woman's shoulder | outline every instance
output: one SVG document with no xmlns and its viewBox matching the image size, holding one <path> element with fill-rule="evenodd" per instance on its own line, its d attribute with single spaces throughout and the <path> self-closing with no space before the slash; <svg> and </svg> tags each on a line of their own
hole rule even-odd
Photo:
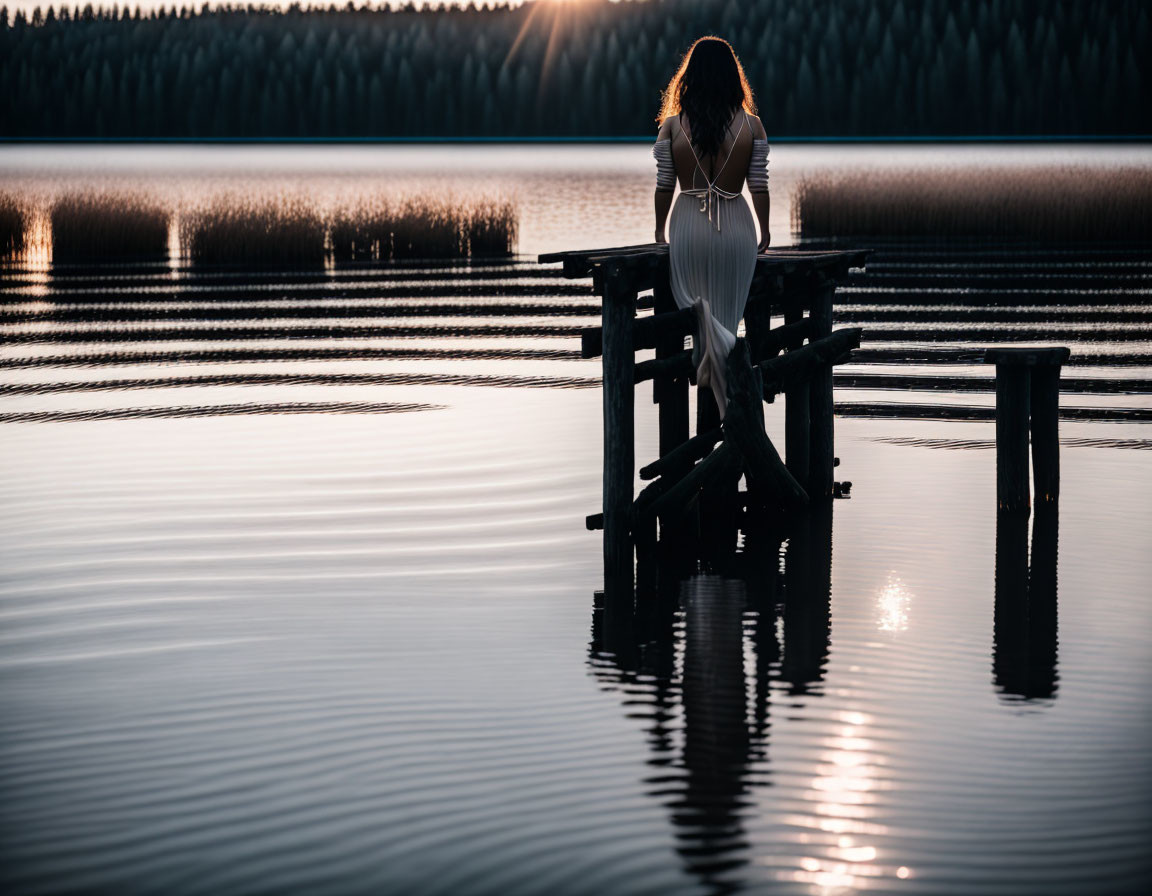
<svg viewBox="0 0 1152 896">
<path fill-rule="evenodd" d="M 667 117 L 662 120 L 658 132 L 657 139 L 670 139 L 673 135 L 674 131 L 673 129 L 674 125 L 677 120 L 677 116 L 673 115 Z"/>
<path fill-rule="evenodd" d="M 754 139 L 767 139 L 766 131 L 762 122 L 758 115 L 747 112 L 752 135 Z"/>
</svg>

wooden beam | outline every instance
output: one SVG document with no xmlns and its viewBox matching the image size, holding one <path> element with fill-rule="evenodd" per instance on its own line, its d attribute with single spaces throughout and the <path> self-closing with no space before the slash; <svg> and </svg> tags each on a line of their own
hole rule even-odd
<svg viewBox="0 0 1152 896">
<path fill-rule="evenodd" d="M 723 427 L 725 440 L 742 459 L 751 486 L 763 503 L 778 505 L 790 511 L 808 504 L 808 494 L 787 468 L 764 430 L 763 404 L 760 389 L 760 378 L 753 370 L 746 341 L 739 338 L 727 361 L 728 403 Z"/>
<path fill-rule="evenodd" d="M 634 319 L 632 331 L 632 341 L 633 351 L 656 348 L 659 340 L 665 338 L 683 337 L 695 332 L 696 326 L 696 316 L 692 307 Z M 603 327 L 592 327 L 581 330 L 581 351 L 584 358 L 598 357 L 603 352 Z M 635 290 L 630 284 L 628 288 Z"/>
<path fill-rule="evenodd" d="M 708 454 L 723 437 L 722 429 L 716 428 L 708 432 L 692 437 L 655 461 L 641 468 L 639 476 L 643 480 L 651 480 L 671 473 L 682 468 L 687 468 Z"/>
<path fill-rule="evenodd" d="M 684 514 L 700 492 L 714 483 L 724 480 L 734 469 L 738 469 L 740 464 L 739 455 L 726 443 L 722 443 L 697 464 L 681 479 L 673 485 L 652 504 L 652 511 L 662 519 L 674 520 Z"/>
<path fill-rule="evenodd" d="M 753 356 L 763 361 L 772 359 L 779 355 L 781 351 L 792 351 L 802 346 L 805 340 L 811 338 L 813 331 L 813 325 L 811 319 L 805 318 L 795 322 L 771 329 L 764 335 L 759 346 L 752 345 Z"/>
<path fill-rule="evenodd" d="M 850 268 L 864 266 L 870 250 L 810 250 L 772 249 L 758 256 L 753 282 L 770 277 L 807 271 L 821 271 L 833 279 L 845 276 Z M 547 253 L 537 256 L 541 264 L 562 263 L 564 276 L 570 278 L 588 277 L 596 263 L 611 258 L 643 258 L 647 256 L 667 256 L 668 244 L 649 244 Z"/>
<path fill-rule="evenodd" d="M 685 383 L 694 382 L 696 370 L 691 360 L 692 350 L 682 350 L 677 353 L 663 358 L 659 357 L 635 364 L 634 381 L 638 383 L 650 380 L 678 380 L 683 379 Z M 685 385 L 684 393 L 685 411 L 686 416 L 687 390 Z M 655 399 L 659 401 L 659 394 Z"/>
<path fill-rule="evenodd" d="M 862 328 L 843 328 L 827 336 L 777 358 L 760 363 L 765 394 L 773 394 L 786 391 L 793 384 L 809 380 L 822 369 L 846 359 L 847 352 L 859 346 Z"/>
</svg>

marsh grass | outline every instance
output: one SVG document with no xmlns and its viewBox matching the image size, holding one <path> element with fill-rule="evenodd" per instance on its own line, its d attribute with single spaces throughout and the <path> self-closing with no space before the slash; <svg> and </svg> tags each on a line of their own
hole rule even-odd
<svg viewBox="0 0 1152 896">
<path fill-rule="evenodd" d="M 75 259 L 116 259 L 166 256 L 168 252 L 169 228 L 169 212 L 153 201 L 143 197 L 125 193 L 72 193 L 57 199 L 50 208 L 53 259 L 57 261 Z"/>
<path fill-rule="evenodd" d="M 517 234 L 517 217 L 514 205 L 507 201 L 479 200 L 455 203 L 450 197 L 432 200 L 423 198 L 392 201 L 386 198 L 367 199 L 355 207 L 337 212 L 332 218 L 331 239 L 334 258 L 339 261 L 356 260 L 459 259 L 471 257 L 503 257 L 514 253 Z"/>
<path fill-rule="evenodd" d="M 518 217 L 514 203 L 505 200 L 475 204 L 470 210 L 465 225 L 465 234 L 468 246 L 469 255 L 473 257 L 498 257 L 510 255 L 514 253 L 518 236 Z"/>
<path fill-rule="evenodd" d="M 323 266 L 326 256 L 326 225 L 322 215 L 310 204 L 293 196 L 250 200 L 223 196 L 217 198 L 207 207 L 189 212 L 180 221 L 180 242 L 182 254 L 194 263 L 209 264 L 249 263 L 258 265 L 279 264 L 302 266 Z"/>
<path fill-rule="evenodd" d="M 514 253 L 519 225 L 515 206 L 511 201 L 487 199 L 458 200 L 451 196 L 394 200 L 386 196 L 369 197 L 325 215 L 315 203 L 302 196 L 250 197 L 224 194 L 178 215 L 179 254 L 193 264 L 322 267 L 330 259 L 384 262 L 414 259 L 464 259 L 472 257 L 506 257 Z M 169 251 L 170 212 L 155 202 L 131 194 L 70 193 L 52 203 L 49 210 L 54 259 L 114 259 L 166 256 Z M 0 252 L 13 255 L 26 245 L 29 220 L 26 210 L 14 196 L 0 194 Z"/>
<path fill-rule="evenodd" d="M 938 237 L 1015 238 L 1045 240 L 1152 240 L 1152 169 L 1135 167 L 1098 170 L 1066 168 L 938 170 L 914 172 L 863 172 L 801 181 L 793 206 L 793 229 L 800 237 Z"/>
<path fill-rule="evenodd" d="M 0 256 L 11 256 L 22 252 L 26 244 L 26 234 L 28 222 L 24 207 L 15 197 L 8 194 L 0 194 Z"/>
</svg>

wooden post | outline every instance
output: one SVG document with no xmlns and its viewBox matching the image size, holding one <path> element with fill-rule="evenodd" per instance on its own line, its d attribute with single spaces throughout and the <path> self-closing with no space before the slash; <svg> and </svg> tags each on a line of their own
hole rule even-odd
<svg viewBox="0 0 1152 896">
<path fill-rule="evenodd" d="M 785 393 L 785 459 L 787 468 L 796 480 L 807 487 L 810 480 L 811 434 L 811 415 L 810 384 L 808 380 L 792 386 Z"/>
<path fill-rule="evenodd" d="M 1058 503 L 1060 487 L 1059 442 L 1058 428 L 1059 406 L 1059 387 L 1062 359 L 1053 356 L 1052 363 L 1039 365 L 1031 369 L 1030 402 L 1033 472 L 1037 506 Z"/>
<path fill-rule="evenodd" d="M 754 364 L 769 357 L 769 348 L 766 340 L 772 329 L 771 320 L 771 301 L 768 294 L 750 296 L 744 311 L 744 321 L 746 334 Z"/>
<path fill-rule="evenodd" d="M 603 280 L 602 323 L 603 338 L 602 383 L 604 418 L 603 511 L 603 545 L 606 600 L 610 603 L 624 595 L 633 595 L 633 553 L 630 526 L 630 518 L 635 470 L 634 453 L 634 356 L 632 333 L 636 294 L 619 265 L 609 265 Z"/>
<path fill-rule="evenodd" d="M 1060 367 L 1069 357 L 1069 349 L 1062 347 L 1047 348 L 991 348 L 985 351 L 985 362 L 996 364 L 997 501 L 1000 511 L 1029 513 L 1031 508 L 1028 455 L 1030 428 L 1033 441 L 1033 457 L 1038 504 L 1056 504 L 1059 493 L 1059 449 L 1058 428 Z"/>
<path fill-rule="evenodd" d="M 662 458 L 689 438 L 688 378 L 678 377 L 671 380 L 658 378 L 653 381 L 653 398 L 659 407 L 659 452 Z M 661 314 L 677 310 L 670 286 L 667 263 L 658 274 L 654 289 L 654 314 Z M 656 347 L 656 359 L 661 360 L 674 357 L 683 352 L 684 337 L 678 334 L 666 334 L 658 337 Z"/>
<path fill-rule="evenodd" d="M 805 483 L 811 500 L 831 499 L 833 495 L 835 458 L 834 439 L 833 370 L 830 364 L 824 366 L 814 375 L 809 384 L 810 426 L 810 454 L 808 478 L 800 480 Z M 810 311 L 811 328 L 810 341 L 815 341 L 832 334 L 833 285 L 818 275 L 813 275 Z"/>
<path fill-rule="evenodd" d="M 1028 455 L 1029 443 L 1029 376 L 1026 368 L 998 364 L 996 378 L 997 498 L 999 511 L 1010 512 L 1030 512 L 1029 467 Z"/>
</svg>

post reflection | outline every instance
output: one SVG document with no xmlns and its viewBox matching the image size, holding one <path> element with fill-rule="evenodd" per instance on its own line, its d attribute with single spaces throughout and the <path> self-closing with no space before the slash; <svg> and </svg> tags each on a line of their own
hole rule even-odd
<svg viewBox="0 0 1152 896">
<path fill-rule="evenodd" d="M 813 510 L 790 535 L 785 559 L 784 648 L 781 676 L 789 685 L 792 696 L 820 692 L 829 650 L 830 628 L 832 513 L 830 507 Z"/>
<path fill-rule="evenodd" d="M 1028 517 L 998 514 L 996 542 L 993 676 L 996 688 L 1009 699 L 1040 700 L 1054 698 L 1057 692 L 1058 632 L 1057 590 L 1058 510 L 1054 508 L 1037 509 L 1032 525 L 1031 558 L 1028 551 Z"/>
<path fill-rule="evenodd" d="M 675 601 L 654 593 L 641 593 L 636 601 L 608 602 L 599 594 L 594 610 L 588 666 L 604 688 L 619 693 L 627 715 L 644 719 L 653 774 L 645 781 L 651 795 L 667 808 L 684 868 L 711 893 L 733 892 L 742 886 L 742 875 L 751 861 L 747 822 L 758 791 L 769 785 L 768 758 L 773 692 L 818 695 L 829 651 L 832 516 L 828 510 L 804 517 L 789 535 L 782 555 L 780 537 L 760 532 L 745 544 L 740 578 L 697 576 L 679 582 Z"/>
</svg>

